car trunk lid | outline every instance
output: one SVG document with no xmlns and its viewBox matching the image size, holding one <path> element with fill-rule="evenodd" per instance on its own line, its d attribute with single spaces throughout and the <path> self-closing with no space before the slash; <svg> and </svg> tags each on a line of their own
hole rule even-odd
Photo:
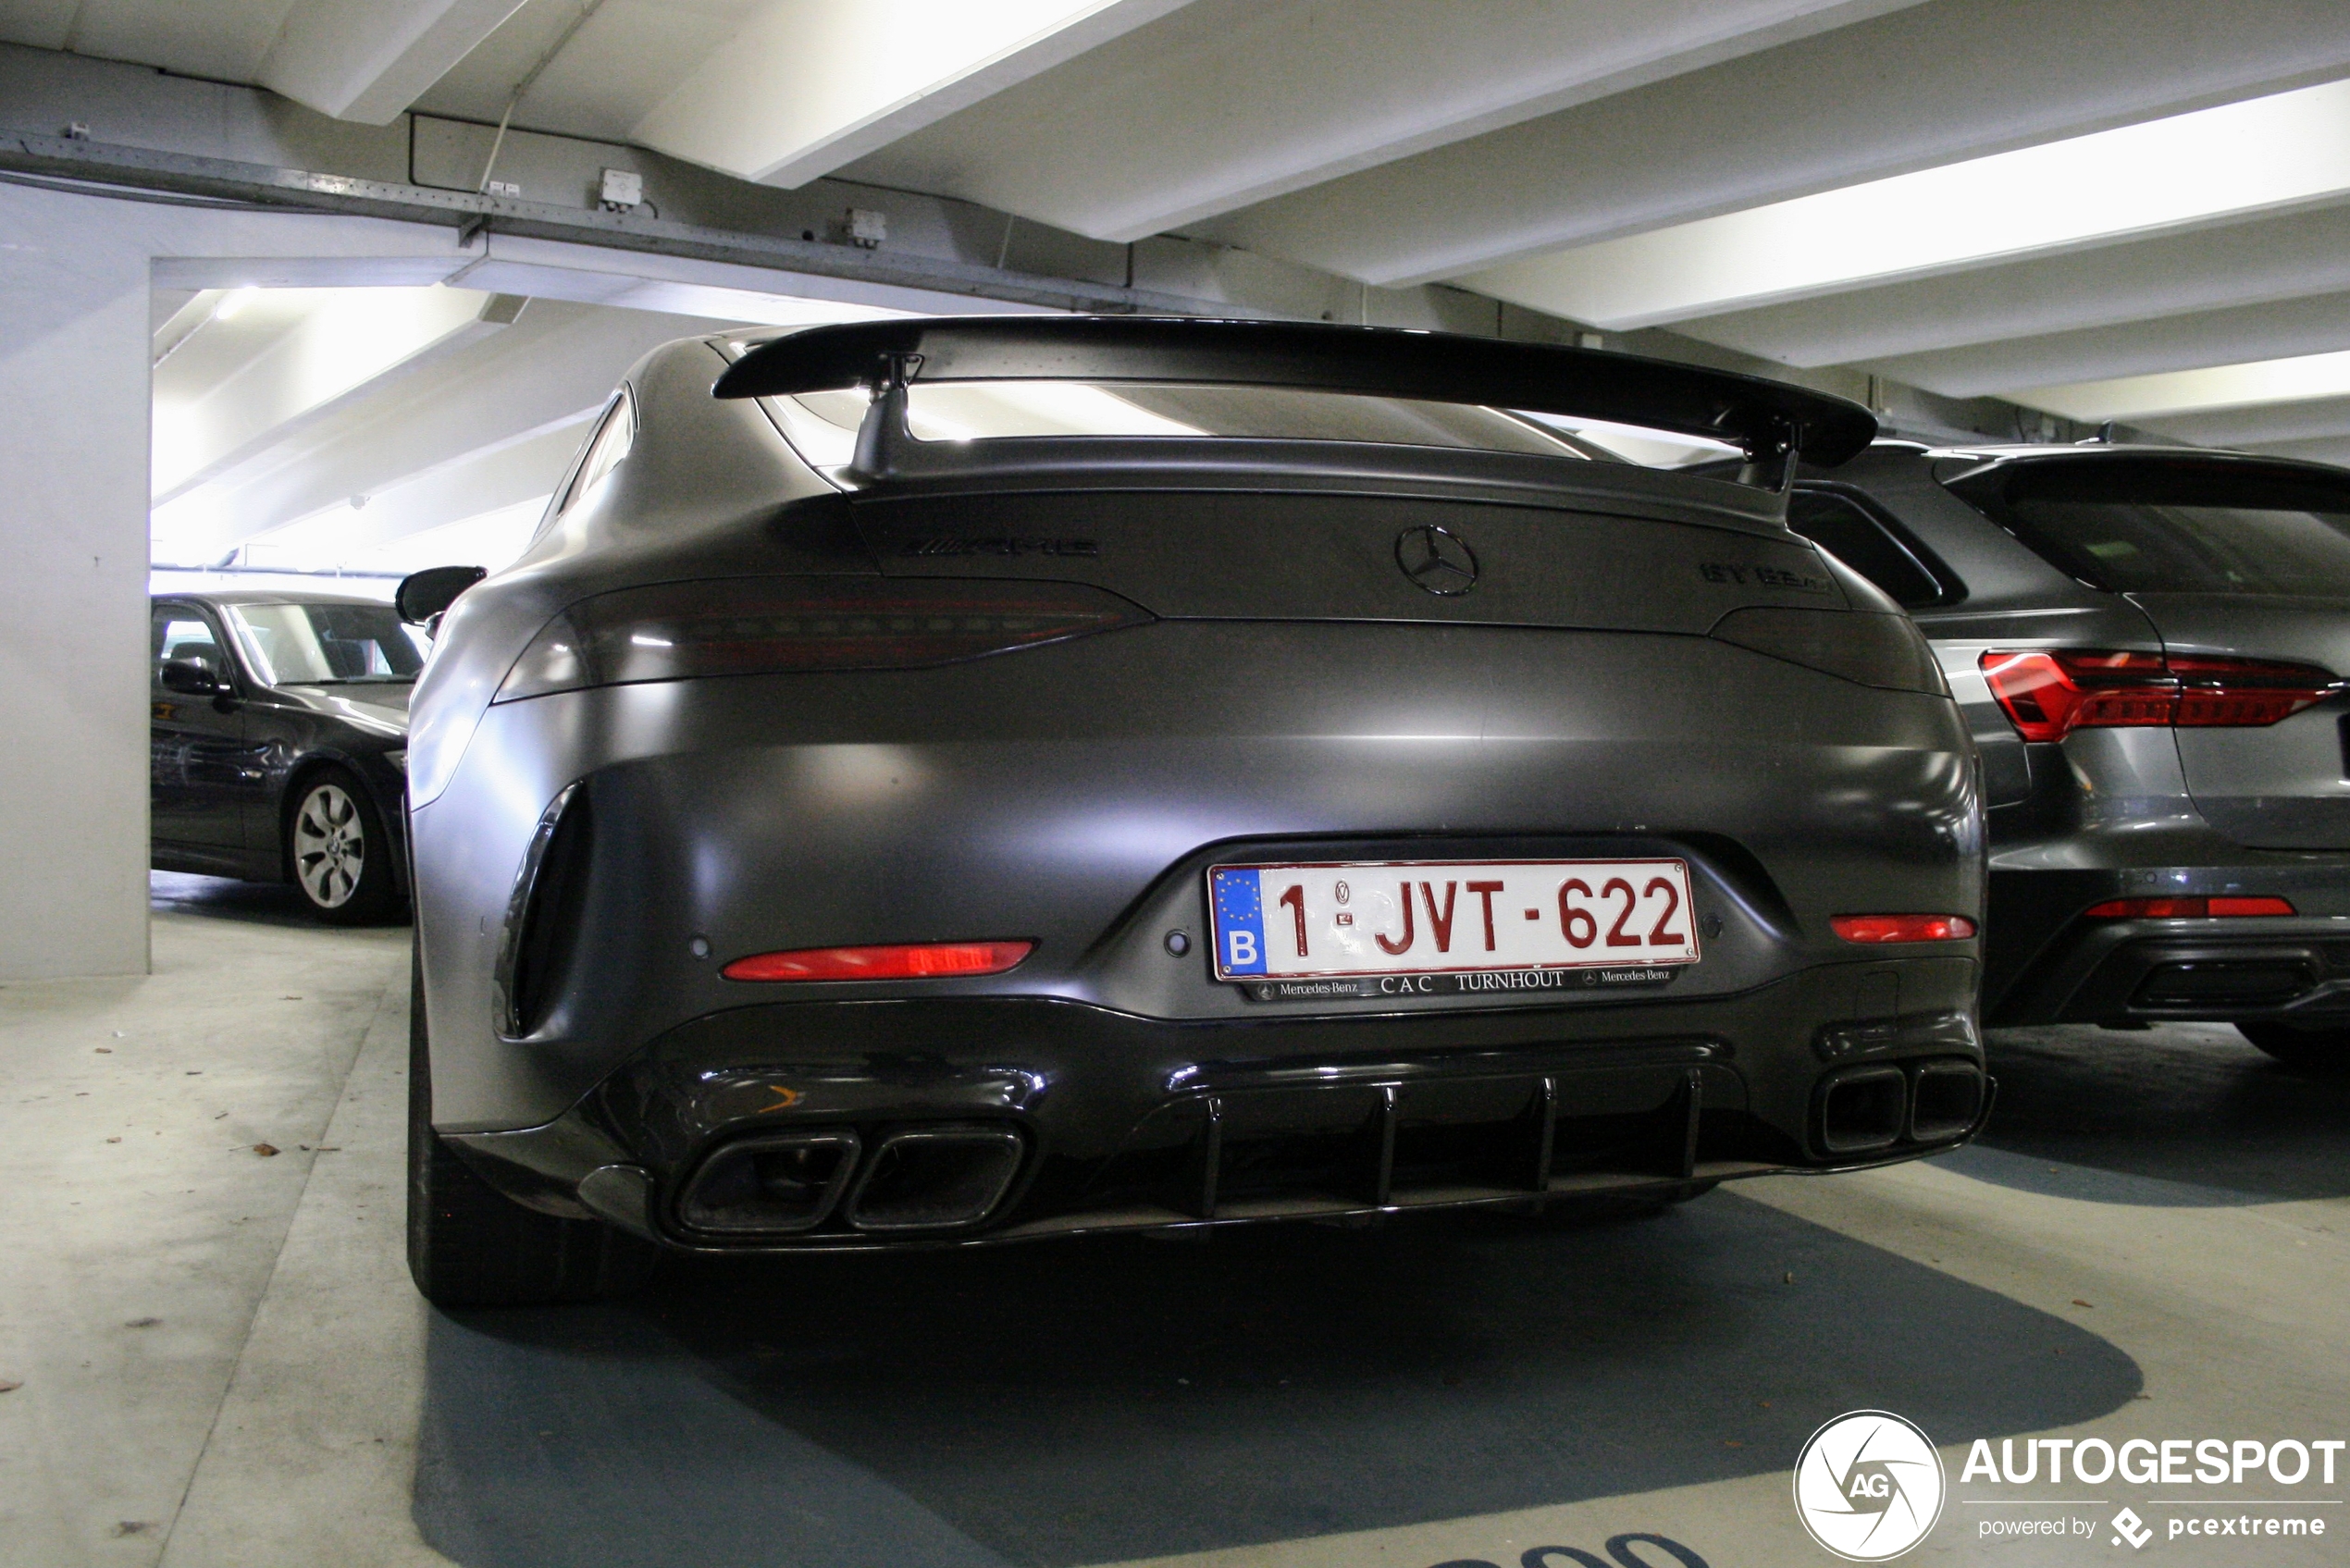
<svg viewBox="0 0 2350 1568">
<path fill-rule="evenodd" d="M 2350 796 L 2342 724 L 2350 698 L 2337 692 L 2277 717 L 2257 701 L 2211 700 L 2215 685 L 2253 693 L 2294 685 L 2323 692 L 2350 672 L 2350 473 L 2328 465 L 2223 452 L 2082 447 L 2005 459 L 1945 482 L 2061 571 L 2139 606 L 2158 634 L 2179 692 L 2175 734 L 2186 790 L 2208 821 L 2236 843 L 2258 848 L 2313 849 L 2350 848 Z"/>
<path fill-rule="evenodd" d="M 2268 725 L 2182 726 L 2175 730 L 2185 784 L 2198 809 L 2222 834 L 2247 846 L 2286 849 L 2350 849 L 2350 759 L 2345 759 L 2345 719 L 2350 719 L 2350 698 L 2337 695 Z M 2263 598 L 2228 594 L 2136 594 L 2129 596 L 2153 623 L 2171 661 L 2208 657 L 2313 666 L 2337 676 L 2350 670 L 2350 599 Z"/>
<path fill-rule="evenodd" d="M 968 494 L 860 500 L 855 508 L 860 532 L 890 575 L 1046 579 L 1083 583 L 1117 592 L 1162 618 L 1418 622 L 1591 628 L 1704 636 L 1733 610 L 1762 605 L 1841 611 L 1852 607 L 1836 575 L 1809 543 L 1790 534 L 1601 512 L 1570 505 L 1507 504 L 1411 495 L 1290 492 L 1260 488 Z"/>
</svg>

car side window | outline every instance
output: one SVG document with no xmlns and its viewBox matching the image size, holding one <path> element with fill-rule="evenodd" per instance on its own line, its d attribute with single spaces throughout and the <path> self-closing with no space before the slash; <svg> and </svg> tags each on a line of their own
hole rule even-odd
<svg viewBox="0 0 2350 1568">
<path fill-rule="evenodd" d="M 203 663 L 217 676 L 228 679 L 230 666 L 213 625 L 187 606 L 162 606 L 154 610 L 152 626 L 153 677 L 159 685 L 163 665 L 178 660 Z"/>
<path fill-rule="evenodd" d="M 1788 526 L 1870 580 L 1905 609 L 1914 610 L 1949 602 L 1957 595 L 1920 557 L 1916 549 L 1851 498 L 1828 490 L 1799 489 L 1789 500 Z"/>
<path fill-rule="evenodd" d="M 584 454 L 554 512 L 560 516 L 629 455 L 636 431 L 632 400 L 624 389 L 615 399 L 586 447 Z"/>
</svg>

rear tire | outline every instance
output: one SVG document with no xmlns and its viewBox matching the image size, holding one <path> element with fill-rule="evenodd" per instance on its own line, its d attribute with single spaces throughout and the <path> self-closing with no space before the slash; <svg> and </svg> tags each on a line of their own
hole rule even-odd
<svg viewBox="0 0 2350 1568">
<path fill-rule="evenodd" d="M 644 1284 L 659 1256 L 654 1246 L 596 1220 L 565 1218 L 521 1206 L 485 1181 L 432 1130 L 429 1060 L 421 975 L 412 946 L 411 1049 L 409 1094 L 407 1243 L 410 1271 L 417 1289 L 427 1300 L 443 1308 L 519 1306 L 581 1302 L 625 1293 Z"/>
<path fill-rule="evenodd" d="M 2240 1022 L 2234 1026 L 2252 1044 L 2283 1064 L 2307 1071 L 2331 1074 L 2350 1072 L 2350 1027 L 2307 1029 L 2277 1022 Z"/>
<path fill-rule="evenodd" d="M 304 776 L 292 797 L 282 826 L 286 860 L 291 878 L 310 911 L 322 921 L 341 925 L 376 924 L 393 914 L 398 901 L 389 840 L 380 812 L 362 782 L 352 772 L 336 764 Z"/>
</svg>

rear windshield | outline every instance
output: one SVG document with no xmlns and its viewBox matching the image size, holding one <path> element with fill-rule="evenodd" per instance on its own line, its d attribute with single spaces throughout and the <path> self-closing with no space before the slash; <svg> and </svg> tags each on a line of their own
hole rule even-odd
<svg viewBox="0 0 2350 1568">
<path fill-rule="evenodd" d="M 1716 443 L 1545 414 L 1427 401 L 1259 387 L 1181 384 L 1007 381 L 921 385 L 909 388 L 909 424 L 917 440 L 946 442 L 1039 437 L 1177 437 L 1358 442 L 1471 450 L 1668 466 L 1717 459 L 1734 449 Z M 764 399 L 794 447 L 815 468 L 837 468 L 851 461 L 857 429 L 870 403 L 867 392 L 853 389 Z"/>
<path fill-rule="evenodd" d="M 2196 592 L 2272 596 L 2350 597 L 2350 472 L 2340 476 L 2220 461 L 2084 457 L 2081 461 L 2030 462 L 1955 481 L 1948 487 L 2058 568 L 2090 585 L 2113 592 Z"/>
<path fill-rule="evenodd" d="M 274 685 L 402 682 L 414 680 L 424 660 L 416 640 L 390 606 L 315 602 L 232 605 L 229 611 L 238 623 L 263 683 Z"/>
</svg>

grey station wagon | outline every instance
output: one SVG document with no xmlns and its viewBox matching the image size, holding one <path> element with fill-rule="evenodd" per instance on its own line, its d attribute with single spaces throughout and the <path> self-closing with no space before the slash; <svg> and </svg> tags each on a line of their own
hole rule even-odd
<svg viewBox="0 0 2350 1568">
<path fill-rule="evenodd" d="M 2256 1046 L 2305 1068 L 2350 1068 L 2350 473 L 2331 466 L 2201 450 L 2102 446 L 1951 449 L 1884 441 L 1847 465 L 1799 484 L 1791 522 L 1910 607 L 1934 645 L 1982 750 L 1991 850 L 1985 1015 L 1994 1026 L 2080 1021 L 2131 1029 L 2164 1019 L 2232 1021 Z"/>
</svg>

